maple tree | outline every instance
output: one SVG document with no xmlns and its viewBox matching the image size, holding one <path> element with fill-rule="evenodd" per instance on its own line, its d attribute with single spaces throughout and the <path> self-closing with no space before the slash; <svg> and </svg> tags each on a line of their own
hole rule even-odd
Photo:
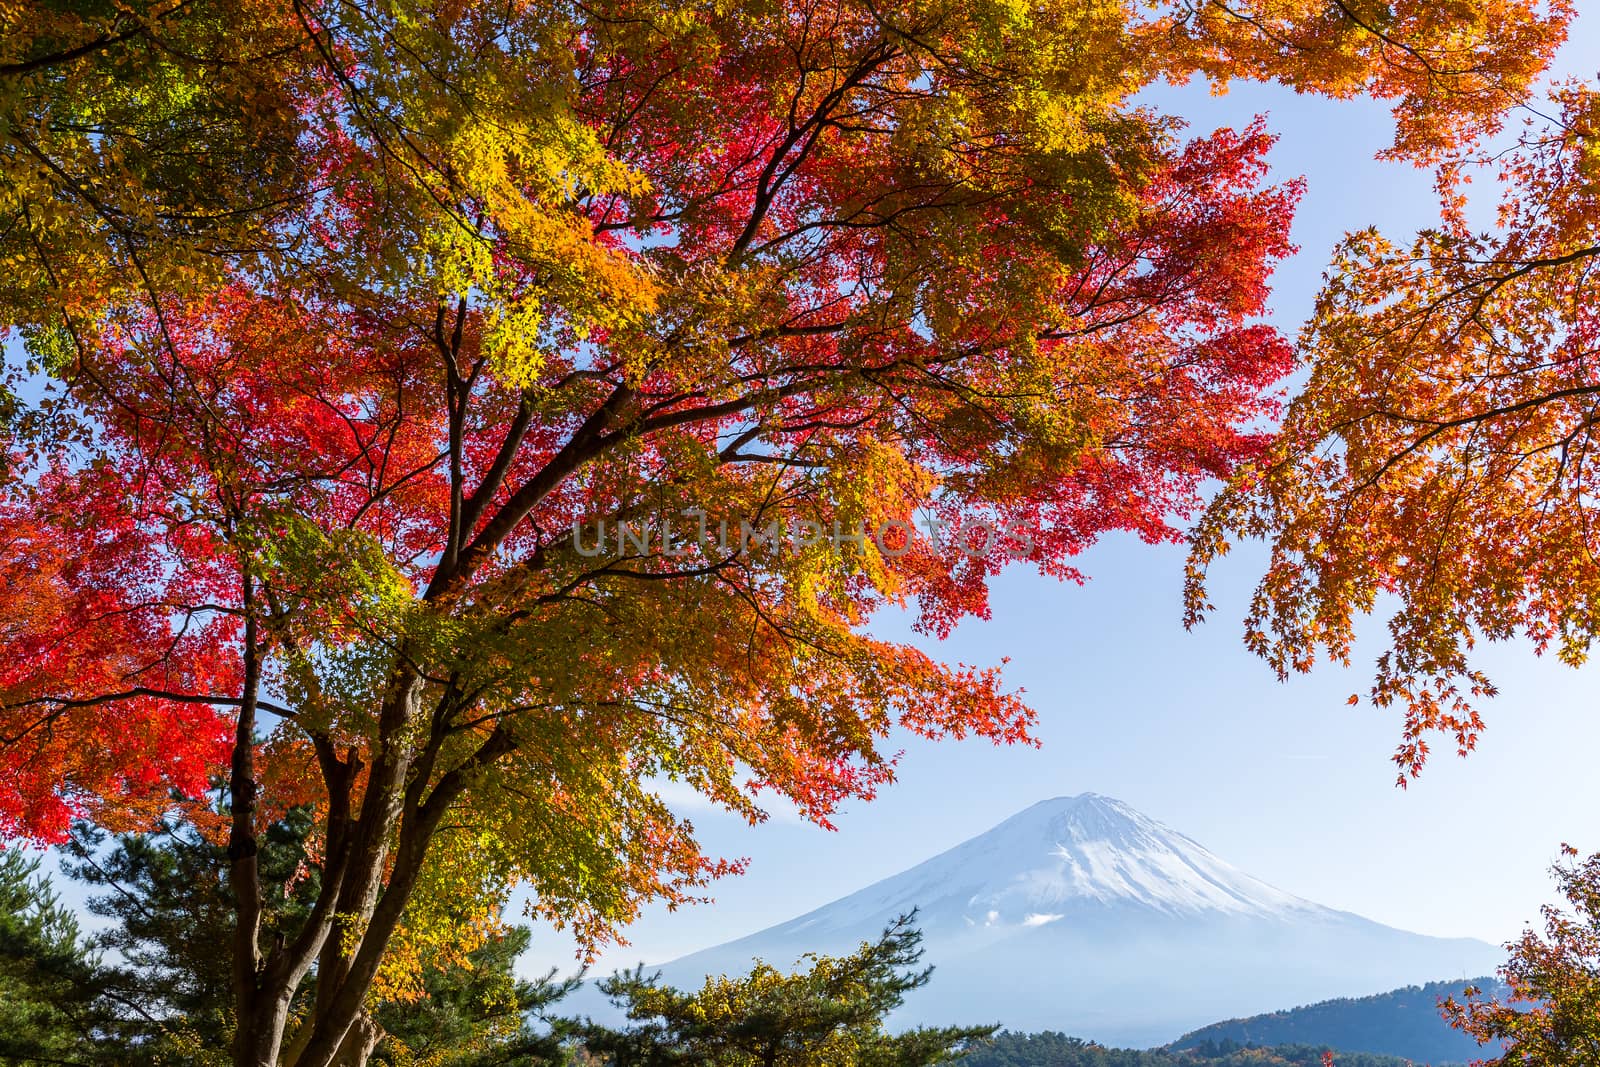
<svg viewBox="0 0 1600 1067">
<path fill-rule="evenodd" d="M 987 579 L 1014 559 L 1071 579 L 1073 556 L 1111 529 L 1171 541 L 1206 483 L 1260 453 L 1291 347 L 1259 319 L 1299 186 L 1266 184 L 1264 126 L 1182 140 L 1172 122 L 1129 100 L 1156 78 L 1273 76 L 1308 91 L 1393 97 L 1402 122 L 1394 151 L 1424 159 L 1495 122 L 1552 54 L 1569 9 L 1502 0 L 1449 5 L 1291 2 L 1155 6 L 832 1 L 697 6 L 310 2 L 275 7 L 4 5 L 5 42 L 0 242 L 11 278 L 3 303 L 27 350 L 12 362 L 0 518 L 0 832 L 55 840 L 74 817 L 134 830 L 174 808 L 225 846 L 234 905 L 234 1061 L 245 1064 L 360 1062 L 379 1037 L 373 1006 L 426 994 L 421 976 L 492 938 L 508 886 L 528 883 L 536 912 L 602 941 L 653 898 L 681 904 L 737 865 L 705 856 L 652 783 L 675 778 L 754 820 L 769 789 L 818 822 L 892 778 L 891 731 L 1023 741 L 1031 714 L 993 669 L 945 665 L 863 628 L 877 608 L 914 603 L 921 628 L 937 636 L 986 607 Z M 315 897 L 296 929 L 267 933 L 258 858 L 262 828 L 301 804 L 314 809 Z M 198 799 L 219 769 L 228 778 L 224 812 Z M 291 1019 L 296 993 L 315 970 L 313 1005 Z"/>
<path fill-rule="evenodd" d="M 1443 168 L 1444 210 L 1439 224 L 1402 247 L 1369 230 L 1346 240 L 1302 340 L 1309 381 L 1289 408 L 1275 448 L 1222 495 L 1196 533 L 1189 592 L 1191 621 L 1204 617 L 1206 568 L 1240 536 L 1267 539 L 1272 556 L 1247 618 L 1247 642 L 1282 675 L 1311 669 L 1321 656 L 1348 663 L 1361 617 L 1387 611 L 1389 648 L 1381 654 L 1370 696 L 1375 704 L 1404 709 L 1404 738 L 1395 756 L 1402 783 L 1421 772 L 1432 731 L 1443 731 L 1464 754 L 1484 727 L 1479 705 L 1496 687 L 1471 656 L 1478 641 L 1521 637 L 1573 667 L 1583 662 L 1600 627 L 1600 566 L 1597 562 L 1595 432 L 1600 383 L 1594 354 L 1600 339 L 1600 93 L 1576 82 L 1556 90 L 1554 116 L 1527 129 L 1500 169 L 1505 195 L 1494 233 L 1479 233 L 1470 220 L 1462 182 L 1476 169 L 1470 156 Z"/>
<path fill-rule="evenodd" d="M 170 292 L 220 280 L 229 265 L 271 248 L 261 241 L 263 225 L 291 210 L 307 191 L 310 174 L 297 144 L 305 129 L 299 97 L 313 88 L 307 77 L 312 46 L 286 6 L 252 0 L 135 0 L 113 3 L 50 0 L 0 5 L 0 243 L 0 311 L 9 325 L 91 331 L 101 308 L 147 290 Z"/>
<path fill-rule="evenodd" d="M 1578 860 L 1578 851 L 1564 845 L 1564 859 L 1552 869 L 1569 909 L 1544 906 L 1544 936 L 1531 928 L 1509 946 L 1510 958 L 1499 973 L 1511 991 L 1505 999 L 1484 996 L 1480 990 L 1468 987 L 1460 1001 L 1452 997 L 1442 1005 L 1447 1021 L 1498 1055 L 1483 1061 L 1484 1066 L 1573 1067 L 1594 1062 L 1600 1049 L 1600 854 Z"/>
</svg>

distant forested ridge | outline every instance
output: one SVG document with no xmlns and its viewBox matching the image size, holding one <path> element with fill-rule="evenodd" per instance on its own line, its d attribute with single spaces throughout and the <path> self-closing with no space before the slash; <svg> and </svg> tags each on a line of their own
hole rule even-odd
<svg viewBox="0 0 1600 1067">
<path fill-rule="evenodd" d="M 1493 1057 L 1495 1051 L 1479 1047 L 1474 1040 L 1449 1026 L 1439 1013 L 1438 1002 L 1449 995 L 1459 997 L 1468 984 L 1499 996 L 1506 988 L 1494 978 L 1479 978 L 1468 981 L 1436 982 L 1361 998 L 1342 998 L 1257 1016 L 1216 1023 L 1186 1035 L 1167 1047 L 1175 1050 L 1246 1046 L 1316 1045 L 1342 1050 L 1341 1063 L 1353 1052 L 1380 1053 L 1429 1064 L 1465 1063 Z"/>
<path fill-rule="evenodd" d="M 1055 1032 L 1028 1034 L 1004 1032 L 995 1037 L 991 1044 L 969 1053 L 954 1062 L 960 1067 L 1322 1067 L 1326 1046 L 1299 1045 L 1270 1048 L 1242 1048 L 1231 1042 L 1213 1043 L 1198 1049 L 1177 1050 L 1169 1049 L 1139 1050 L 1109 1048 Z M 1409 1067 L 1407 1061 L 1398 1057 L 1335 1051 L 1336 1067 Z"/>
</svg>

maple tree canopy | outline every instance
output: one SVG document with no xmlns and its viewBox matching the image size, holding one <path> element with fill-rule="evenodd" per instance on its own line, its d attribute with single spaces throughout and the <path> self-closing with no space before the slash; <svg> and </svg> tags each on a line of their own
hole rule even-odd
<svg viewBox="0 0 1600 1067">
<path fill-rule="evenodd" d="M 1261 454 L 1292 348 L 1259 319 L 1300 186 L 1267 184 L 1264 125 L 1192 136 L 1130 97 L 1156 79 L 1272 77 L 1306 91 L 1394 100 L 1398 154 L 1430 161 L 1495 125 L 1553 54 L 1571 8 L 1520 1 L 1149 4 L 935 0 L 649 4 L 44 3 L 0 5 L 0 305 L 27 345 L 9 359 L 0 526 L 0 832 L 50 841 L 76 816 L 130 828 L 189 796 L 188 816 L 227 835 L 236 903 L 237 1062 L 320 1066 L 373 1038 L 362 1005 L 415 992 L 417 969 L 487 924 L 510 883 L 529 883 L 536 911 L 599 941 L 654 897 L 680 903 L 732 864 L 706 857 L 651 784 L 673 778 L 756 820 L 759 789 L 776 791 L 817 822 L 890 778 L 889 731 L 1024 741 L 1031 713 L 989 667 L 948 666 L 864 629 L 874 610 L 904 603 L 933 635 L 986 610 L 986 580 L 1013 559 L 1071 578 L 1073 557 L 1107 530 L 1172 541 L 1205 485 Z M 320 898 L 298 937 L 263 946 L 253 855 L 261 823 L 296 804 L 317 809 Z M 314 963 L 317 1005 L 284 1048 L 289 1001 Z M 202 794 L 225 774 L 222 811 Z"/>
<path fill-rule="evenodd" d="M 1600 374 L 1595 357 L 1600 325 L 1600 97 L 1592 86 L 1571 84 L 1554 92 L 1552 122 L 1532 125 L 1497 170 L 1505 190 L 1496 233 L 1479 233 L 1469 222 L 1458 182 L 1472 172 L 1472 159 L 1447 170 L 1441 222 L 1402 248 L 1372 230 L 1349 236 L 1302 341 L 1309 382 L 1289 408 L 1274 448 L 1239 475 L 1196 529 L 1188 595 L 1192 620 L 1206 613 L 1205 568 L 1239 536 L 1269 539 L 1272 557 L 1247 619 L 1247 642 L 1283 676 L 1311 669 L 1321 655 L 1348 663 L 1361 616 L 1385 610 L 1390 647 L 1379 658 L 1370 697 L 1376 705 L 1403 708 L 1406 734 L 1395 755 L 1401 784 L 1422 771 L 1431 732 L 1443 732 L 1465 755 L 1484 726 L 1479 706 L 1496 688 L 1471 655 L 1477 641 L 1522 637 L 1574 667 L 1584 662 L 1600 627 L 1596 445 Z"/>
</svg>

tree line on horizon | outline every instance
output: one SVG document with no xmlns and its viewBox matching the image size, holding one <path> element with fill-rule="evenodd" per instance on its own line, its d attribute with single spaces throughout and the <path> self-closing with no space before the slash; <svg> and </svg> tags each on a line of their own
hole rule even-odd
<svg viewBox="0 0 1600 1067">
<path fill-rule="evenodd" d="M 1179 1050 L 1166 1048 L 1141 1050 L 1112 1048 L 1056 1032 L 1026 1033 L 1000 1032 L 989 1042 L 954 1061 L 964 1067 L 1327 1067 L 1330 1061 L 1338 1067 L 1417 1067 L 1411 1060 L 1394 1056 L 1337 1050 L 1326 1045 L 1242 1045 L 1231 1042 L 1206 1043 L 1198 1047 Z M 1442 1063 L 1432 1067 L 1453 1067 Z"/>
<path fill-rule="evenodd" d="M 510 936 L 500 913 L 514 886 L 590 947 L 616 939 L 647 903 L 690 904 L 741 864 L 709 853 L 652 784 L 674 780 L 754 823 L 773 794 L 818 825 L 894 781 L 896 734 L 1030 744 L 1034 713 L 994 665 L 951 664 L 867 629 L 876 611 L 904 607 L 933 638 L 989 611 L 989 582 L 1008 565 L 1074 581 L 1085 550 L 1111 532 L 1189 546 L 1186 622 L 1209 615 L 1208 568 L 1242 540 L 1264 541 L 1270 559 L 1245 617 L 1245 646 L 1281 676 L 1350 658 L 1359 620 L 1380 612 L 1388 635 L 1366 699 L 1399 719 L 1398 780 L 1417 775 L 1436 741 L 1470 752 L 1495 689 L 1477 650 L 1513 638 L 1581 665 L 1600 626 L 1595 274 L 1600 258 L 1600 91 L 1590 82 L 1543 83 L 1577 10 L 1574 0 L 1152 0 L 1148 3 L 985 0 L 7 0 L 0 16 L 0 836 L 60 845 L 83 823 L 111 835 L 165 830 L 208 845 L 204 882 L 223 886 L 210 945 L 235 1067 L 359 1065 L 402 1037 L 393 1013 Z M 1141 90 L 1191 80 L 1259 80 L 1334 99 L 1381 99 L 1396 120 L 1386 157 L 1433 170 L 1441 204 L 1410 238 L 1360 230 L 1339 243 L 1312 318 L 1293 342 L 1265 318 L 1303 184 L 1273 179 L 1267 121 L 1191 136 Z M 623 523 L 696 530 L 680 540 L 577 549 Z M 1489 174 L 1504 203 L 1486 232 L 1466 206 L 1471 179 Z M 304 854 L 289 872 L 269 870 L 273 834 L 303 828 Z M 1528 1016 L 1471 1016 L 1537 1045 Z M 718 529 L 778 531 L 732 543 Z"/>
</svg>

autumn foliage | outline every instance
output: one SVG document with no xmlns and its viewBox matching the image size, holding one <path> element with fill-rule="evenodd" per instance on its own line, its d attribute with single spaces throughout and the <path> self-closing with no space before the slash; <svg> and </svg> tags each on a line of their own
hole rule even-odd
<svg viewBox="0 0 1600 1067">
<path fill-rule="evenodd" d="M 1387 612 L 1389 647 L 1379 658 L 1370 699 L 1405 711 L 1405 738 L 1395 757 L 1403 780 L 1420 772 L 1436 730 L 1465 753 L 1482 729 L 1481 704 L 1496 688 L 1472 656 L 1478 642 L 1520 638 L 1574 666 L 1584 662 L 1600 626 L 1600 568 L 1597 563 L 1595 426 L 1600 385 L 1594 357 L 1600 326 L 1595 273 L 1600 264 L 1600 100 L 1593 88 L 1574 84 L 1555 91 L 1552 120 L 1531 125 L 1493 171 L 1506 189 L 1495 232 L 1483 233 L 1469 221 L 1462 182 L 1490 164 L 1469 157 L 1446 169 L 1441 221 L 1403 246 L 1372 230 L 1350 235 L 1302 341 L 1309 382 L 1290 407 L 1274 449 L 1221 496 L 1197 531 L 1190 589 L 1191 618 L 1205 612 L 1204 570 L 1239 535 L 1269 540 L 1272 558 L 1247 619 L 1247 642 L 1282 674 L 1311 668 L 1321 656 L 1348 662 L 1362 617 Z"/>
<path fill-rule="evenodd" d="M 1531 928 L 1509 945 L 1510 959 L 1499 971 L 1510 992 L 1502 999 L 1468 987 L 1460 1001 L 1452 998 L 1442 1006 L 1448 1022 L 1484 1045 L 1483 1067 L 1508 1067 L 1519 1064 L 1535 1064 L 1541 1067 L 1572 1067 L 1593 1062 L 1600 1045 L 1600 1019 L 1596 1006 L 1600 1001 L 1600 854 L 1582 858 L 1569 846 L 1564 846 L 1562 860 L 1552 869 L 1566 907 L 1545 906 L 1543 934 Z"/>
<path fill-rule="evenodd" d="M 530 884 L 537 912 L 603 940 L 653 898 L 682 903 L 731 865 L 705 855 L 652 785 L 675 778 L 754 820 L 769 789 L 818 822 L 892 778 L 891 731 L 1025 741 L 1031 713 L 991 667 L 950 666 L 864 629 L 876 609 L 906 604 L 933 635 L 986 610 L 986 581 L 1012 559 L 1070 578 L 1075 556 L 1109 530 L 1172 541 L 1206 484 L 1262 457 L 1292 348 L 1259 320 L 1300 188 L 1267 180 L 1265 126 L 1190 136 L 1129 97 L 1162 77 L 1275 77 L 1307 91 L 1392 97 L 1402 121 L 1395 151 L 1426 160 L 1495 123 L 1552 54 L 1568 12 L 1516 3 L 1180 5 L 960 2 L 650 5 L 627 0 L 575 7 L 551 4 L 126 5 L 95 15 L 52 3 L 0 6 L 0 257 L 9 278 L 0 301 L 26 346 L 11 356 L 0 524 L 0 832 L 53 840 L 74 816 L 125 826 L 189 796 L 191 817 L 226 837 L 236 906 L 237 1062 L 322 1065 L 371 1047 L 370 998 L 406 995 L 406 973 L 488 923 L 510 883 Z M 263 821 L 300 802 L 316 806 L 320 898 L 297 937 L 263 945 L 254 854 Z M 625 521 L 650 529 L 904 529 L 904 539 L 695 537 L 581 552 L 582 538 Z M 985 553 L 924 530 L 926 517 L 1003 532 Z M 316 1009 L 292 1029 L 286 1005 L 315 964 Z M 201 796 L 212 775 L 227 780 L 221 816 Z"/>
</svg>

